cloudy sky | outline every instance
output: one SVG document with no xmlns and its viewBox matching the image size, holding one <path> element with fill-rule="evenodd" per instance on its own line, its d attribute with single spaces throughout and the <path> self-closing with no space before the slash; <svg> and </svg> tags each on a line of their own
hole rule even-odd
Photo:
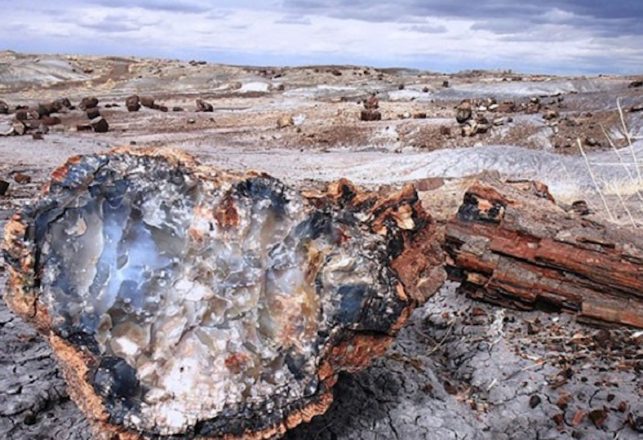
<svg viewBox="0 0 643 440">
<path fill-rule="evenodd" d="M 415 67 L 448 72 L 471 68 L 499 68 L 527 72 L 568 73 L 643 73 L 643 0 L 541 0 L 537 1 L 489 0 L 465 1 L 439 0 L 217 0 L 0 0 L 3 22 L 0 28 L 0 48 L 28 52 L 50 52 L 113 55 L 131 55 L 185 59 L 202 59 L 215 62 L 262 65 L 274 64 L 287 65 L 340 63 Z"/>
</svg>

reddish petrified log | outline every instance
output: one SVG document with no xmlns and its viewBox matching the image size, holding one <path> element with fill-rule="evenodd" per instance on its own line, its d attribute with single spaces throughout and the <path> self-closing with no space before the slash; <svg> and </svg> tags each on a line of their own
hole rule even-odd
<svg viewBox="0 0 643 440">
<path fill-rule="evenodd" d="M 607 225 L 558 207 L 544 185 L 531 182 L 518 185 L 485 182 L 474 184 L 467 192 L 457 214 L 446 226 L 445 249 L 449 255 L 447 268 L 450 278 L 461 282 L 461 290 L 472 297 L 505 306 L 529 309 L 541 306 L 576 313 L 581 319 L 621 324 L 643 328 L 643 234 L 612 225 Z"/>
</svg>

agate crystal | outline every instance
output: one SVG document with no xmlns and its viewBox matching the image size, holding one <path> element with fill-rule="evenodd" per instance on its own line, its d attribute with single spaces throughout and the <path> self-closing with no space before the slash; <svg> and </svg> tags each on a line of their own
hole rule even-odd
<svg viewBox="0 0 643 440">
<path fill-rule="evenodd" d="M 302 190 L 260 173 L 231 174 L 199 165 L 190 157 L 170 150 L 116 150 L 107 154 L 76 157 L 57 170 L 40 198 L 12 218 L 5 231 L 4 252 L 11 276 L 5 298 L 14 311 L 35 324 L 47 336 L 62 365 L 71 395 L 98 431 L 116 438 L 131 439 L 179 436 L 183 438 L 272 438 L 326 410 L 332 399 L 331 389 L 340 371 L 355 371 L 366 366 L 370 359 L 383 353 L 414 307 L 428 298 L 444 280 L 441 253 L 434 240 L 434 223 L 422 209 L 411 186 L 396 192 L 365 192 L 346 181 Z"/>
</svg>

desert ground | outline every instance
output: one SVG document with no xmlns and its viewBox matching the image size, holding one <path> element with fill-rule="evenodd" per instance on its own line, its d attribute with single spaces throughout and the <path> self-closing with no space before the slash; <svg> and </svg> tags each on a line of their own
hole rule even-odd
<svg viewBox="0 0 643 440">
<path fill-rule="evenodd" d="M 32 200 L 55 167 L 74 155 L 102 152 L 117 146 L 174 147 L 194 155 L 199 161 L 224 169 L 264 171 L 287 182 L 330 181 L 344 177 L 370 188 L 416 183 L 426 209 L 441 223 L 453 215 L 465 189 L 478 176 L 489 173 L 509 179 L 534 179 L 544 182 L 563 208 L 583 199 L 595 218 L 629 227 L 639 235 L 643 226 L 643 76 L 560 77 L 502 72 L 470 71 L 448 75 L 407 69 L 383 69 L 360 66 L 260 67 L 229 66 L 203 62 L 130 58 L 35 55 L 1 52 L 0 67 L 0 179 L 10 184 L 0 199 L 0 229 L 15 210 Z M 414 315 L 388 353 L 359 374 L 341 376 L 330 412 L 286 434 L 288 439 L 638 439 L 643 431 L 643 333 L 634 329 L 590 326 L 564 314 L 516 311 L 480 303 L 456 292 L 457 285 L 449 283 Z M 65 385 L 49 347 L 38 334 L 0 303 L 0 437 L 10 439 L 91 439 L 90 428 L 68 396 Z M 105 133 L 79 106 L 86 97 L 97 97 L 99 115 L 109 124 Z M 40 116 L 37 106 L 65 98 L 72 104 Z M 125 100 L 134 94 L 146 100 L 138 111 L 128 111 Z M 0 266 L 0 285 L 5 285 L 6 271 Z M 364 112 L 379 113 L 377 118 L 364 117 Z"/>
</svg>

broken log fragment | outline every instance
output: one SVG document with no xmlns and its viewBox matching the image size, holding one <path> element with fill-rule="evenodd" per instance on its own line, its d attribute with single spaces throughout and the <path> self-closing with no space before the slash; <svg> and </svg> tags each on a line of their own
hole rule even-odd
<svg viewBox="0 0 643 440">
<path fill-rule="evenodd" d="M 576 313 L 583 320 L 623 324 L 643 328 L 643 236 L 627 229 L 601 223 L 564 210 L 555 204 L 545 185 L 532 182 L 509 185 L 498 182 L 478 182 L 468 190 L 456 216 L 447 225 L 444 246 L 448 254 L 447 270 L 450 278 L 461 282 L 460 290 L 472 297 L 501 305 L 527 309 L 540 307 Z"/>
<path fill-rule="evenodd" d="M 263 173 L 230 174 L 196 164 L 189 156 L 170 151 L 118 149 L 109 154 L 75 157 L 55 171 L 45 193 L 34 204 L 12 217 L 4 235 L 4 253 L 8 268 L 9 288 L 5 298 L 12 309 L 36 326 L 47 337 L 60 362 L 72 396 L 97 431 L 114 439 L 181 438 L 264 439 L 274 437 L 326 410 L 332 401 L 332 390 L 340 371 L 356 372 L 385 351 L 414 308 L 431 296 L 444 281 L 443 259 L 433 220 L 422 208 L 413 186 L 391 193 L 365 192 L 344 180 L 322 187 L 295 189 Z"/>
</svg>

